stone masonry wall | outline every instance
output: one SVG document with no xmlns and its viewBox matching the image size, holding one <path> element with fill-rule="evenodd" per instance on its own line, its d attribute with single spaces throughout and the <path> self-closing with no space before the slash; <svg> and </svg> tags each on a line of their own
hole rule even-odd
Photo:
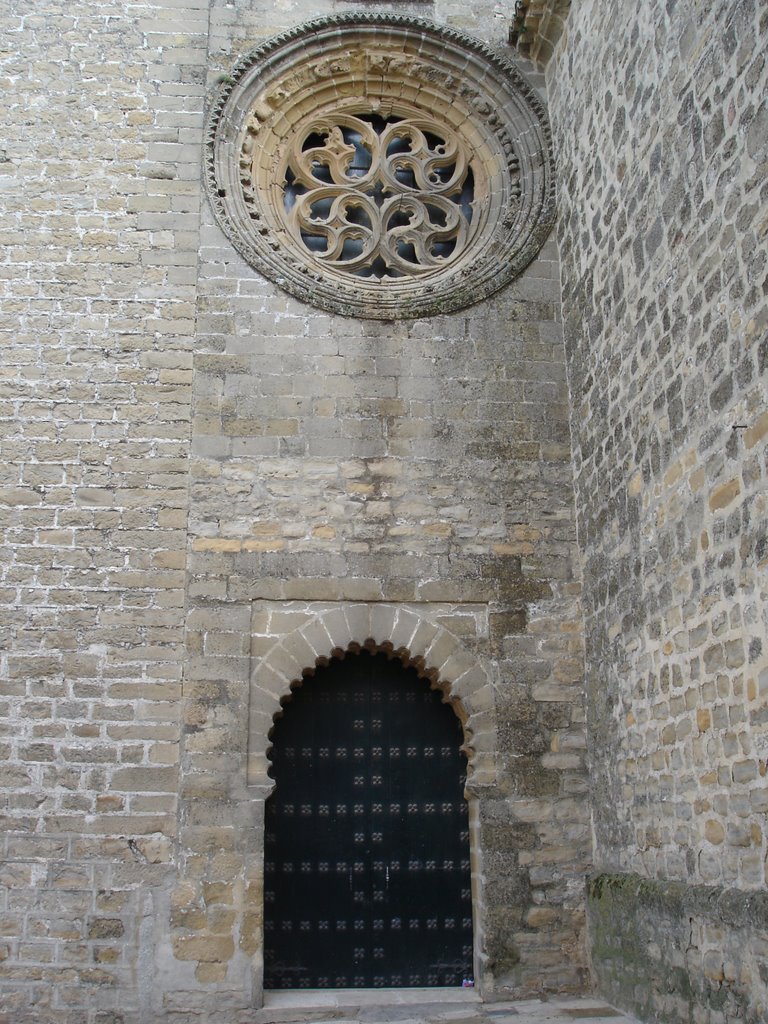
<svg viewBox="0 0 768 1024">
<path fill-rule="evenodd" d="M 721 898 L 682 900 L 664 886 L 675 882 L 707 887 L 727 900 L 765 886 L 768 653 L 767 623 L 766 384 L 766 215 L 768 151 L 765 57 L 768 13 L 757 0 L 585 3 L 574 4 L 563 41 L 547 73 L 559 166 L 562 279 L 580 541 L 584 562 L 591 781 L 597 869 L 652 880 L 653 897 L 638 883 L 633 912 L 604 915 L 594 886 L 594 966 L 607 995 L 656 1020 L 765 1020 L 768 992 L 764 965 L 768 939 L 765 912 L 723 915 Z M 642 922 L 666 890 L 673 924 L 653 936 Z M 665 1005 L 663 979 L 670 963 L 679 966 L 688 983 Z M 641 952 L 648 973 L 626 970 L 631 948 Z"/>
<path fill-rule="evenodd" d="M 479 971 L 487 996 L 579 987 L 584 983 L 583 880 L 589 861 L 579 596 L 556 252 L 553 239 L 521 279 L 490 303 L 455 316 L 397 324 L 357 323 L 302 307 L 247 267 L 216 228 L 199 189 L 204 105 L 235 60 L 264 36 L 351 4 L 148 0 L 140 5 L 52 0 L 39 12 L 13 0 L 2 15 L 4 112 L 7 129 L 0 171 L 5 207 L 0 285 L 4 301 L 3 417 L 15 435 L 4 448 L 3 675 L 1 1021 L 16 1024 L 147 1024 L 167 1020 L 246 1021 L 260 998 L 262 789 L 247 785 L 246 756 L 269 740 L 248 709 L 266 646 L 279 642 L 295 608 L 337 603 L 352 642 L 394 643 L 412 617 L 428 624 L 405 639 L 449 688 L 474 658 L 492 683 L 475 691 L 470 734 L 484 768 L 472 792 Z M 422 14 L 503 45 L 508 23 L 497 3 L 438 2 L 377 4 L 376 10 Z M 298 642 L 291 656 L 309 670 Z"/>
<path fill-rule="evenodd" d="M 0 969 L 0 1021 L 90 1024 L 146 1019 L 155 919 L 164 908 L 176 835 L 190 404 L 207 13 L 205 0 L 127 4 L 102 0 L 49 0 L 43 5 L 10 0 L 0 13 L 3 132 L 0 173 L 3 202 L 0 263 L 3 449 L 0 519 L 4 536 L 1 589 L 2 667 Z"/>
<path fill-rule="evenodd" d="M 466 654 L 491 661 L 493 681 L 486 707 L 468 724 L 475 745 L 489 750 L 496 769 L 472 792 L 477 822 L 474 867 L 478 982 L 487 996 L 582 986 L 583 874 L 589 859 L 581 686 L 581 642 L 564 372 L 559 319 L 557 258 L 552 240 L 518 282 L 484 305 L 457 315 L 406 322 L 357 321 L 309 309 L 256 275 L 233 250 L 205 208 L 201 238 L 190 503 L 190 651 L 181 843 L 190 868 L 178 899 L 186 902 L 172 941 L 210 987 L 211 1012 L 226 998 L 235 1009 L 249 977 L 259 992 L 261 944 L 261 818 L 264 789 L 245 789 L 245 757 L 263 758 L 278 696 L 336 645 L 390 642 L 400 614 L 435 615 L 435 606 L 474 606 L 471 617 L 452 612 L 452 639 Z M 250 3 L 212 7 L 210 87 L 265 36 L 298 23 L 296 12 Z M 285 651 L 281 674 L 268 694 L 248 681 L 304 602 L 337 602 L 343 637 L 327 636 L 325 648 L 300 642 Z M 507 27 L 493 3 L 367 5 L 363 8 L 424 15 L 502 44 Z M 216 892 L 233 925 L 222 937 L 198 914 L 207 890 Z M 256 629 L 250 649 L 245 627 L 265 601 L 272 610 L 269 630 Z M 301 10 L 301 19 L 348 9 L 345 4 L 317 3 Z M 439 671 L 439 651 L 425 645 L 426 669 Z M 476 614 L 489 624 L 481 637 L 468 627 Z M 189 995 L 168 993 L 167 1006 L 183 1006 Z M 249 695 L 260 703 L 257 714 L 242 715 Z M 199 963 L 199 955 L 216 948 L 217 963 Z M 368 636 L 363 622 L 387 622 Z"/>
</svg>

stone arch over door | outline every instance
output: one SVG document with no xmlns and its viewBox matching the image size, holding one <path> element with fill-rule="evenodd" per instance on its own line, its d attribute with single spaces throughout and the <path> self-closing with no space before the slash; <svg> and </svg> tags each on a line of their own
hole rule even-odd
<svg viewBox="0 0 768 1024">
<path fill-rule="evenodd" d="M 496 723 L 492 676 L 490 662 L 467 649 L 458 637 L 438 621 L 440 614 L 417 605 L 338 603 L 315 608 L 307 604 L 308 621 L 275 641 L 270 649 L 252 664 L 249 701 L 247 780 L 249 787 L 258 787 L 266 798 L 273 786 L 268 771 L 269 735 L 276 715 L 281 712 L 281 700 L 289 695 L 292 685 L 311 675 L 317 665 L 332 656 L 357 647 L 381 650 L 414 667 L 436 687 L 441 688 L 463 722 L 468 763 L 468 784 L 471 789 L 495 782 Z"/>
<path fill-rule="evenodd" d="M 469 808 L 475 975 L 482 989 L 484 897 L 479 835 L 480 823 L 480 800 L 496 783 L 496 729 L 494 685 L 490 662 L 472 651 L 440 621 L 447 609 L 430 606 L 385 604 L 309 602 L 275 610 L 278 616 L 304 609 L 301 625 L 277 637 L 262 656 L 253 659 L 250 683 L 247 770 L 248 787 L 257 799 L 266 800 L 275 785 L 268 774 L 270 733 L 293 686 L 312 676 L 316 668 L 332 659 L 358 650 L 379 651 L 412 667 L 436 689 L 440 689 L 462 723 L 468 772 L 466 792 Z"/>
</svg>

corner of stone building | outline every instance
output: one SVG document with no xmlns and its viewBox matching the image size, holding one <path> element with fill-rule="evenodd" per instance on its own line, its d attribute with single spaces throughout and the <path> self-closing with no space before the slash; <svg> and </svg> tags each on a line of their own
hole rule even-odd
<svg viewBox="0 0 768 1024">
<path fill-rule="evenodd" d="M 544 69 L 549 63 L 566 31 L 567 20 L 572 0 L 517 0 L 514 10 L 508 38 L 510 44 L 523 56 L 535 63 L 537 67 Z"/>
</svg>

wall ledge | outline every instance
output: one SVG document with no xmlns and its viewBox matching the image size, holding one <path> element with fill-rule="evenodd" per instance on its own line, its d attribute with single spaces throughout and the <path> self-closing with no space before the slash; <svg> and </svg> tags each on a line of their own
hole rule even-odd
<svg viewBox="0 0 768 1024">
<path fill-rule="evenodd" d="M 739 1021 L 745 1024 L 764 1024 L 768 1017 L 768 973 L 765 966 L 765 950 L 768 945 L 768 893 L 761 889 L 744 889 L 644 878 L 634 873 L 592 874 L 587 883 L 587 914 L 592 968 L 596 989 L 608 1002 L 646 1021 L 663 1021 L 667 1024 L 720 1024 L 724 1021 Z"/>
<path fill-rule="evenodd" d="M 609 874 L 592 874 L 587 880 L 587 896 L 590 903 L 600 900 L 607 895 L 612 897 L 620 893 L 638 903 L 662 911 L 716 918 L 726 924 L 734 927 L 753 926 L 764 929 L 768 927 L 768 892 L 762 889 L 741 889 L 704 885 L 693 885 L 680 881 L 649 879 L 633 873 L 613 873 Z"/>
</svg>

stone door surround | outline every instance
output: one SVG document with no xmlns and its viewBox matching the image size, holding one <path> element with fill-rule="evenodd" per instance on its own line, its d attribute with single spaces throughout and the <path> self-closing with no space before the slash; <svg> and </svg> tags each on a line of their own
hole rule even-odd
<svg viewBox="0 0 768 1024">
<path fill-rule="evenodd" d="M 292 619 L 302 624 L 277 637 L 263 656 L 253 659 L 249 691 L 249 713 L 247 775 L 248 786 L 259 790 L 263 798 L 270 794 L 273 784 L 267 773 L 269 737 L 276 716 L 281 715 L 282 703 L 290 698 L 291 688 L 312 677 L 315 668 L 333 657 L 343 657 L 347 651 L 382 651 L 412 667 L 434 687 L 441 689 L 463 723 L 468 761 L 468 789 L 495 782 L 496 731 L 491 662 L 470 652 L 442 621 L 462 608 L 469 609 L 481 629 L 488 619 L 485 605 L 461 606 L 352 602 L 257 602 L 253 605 L 255 629 L 263 628 L 256 620 L 288 622 Z"/>
<path fill-rule="evenodd" d="M 412 667 L 435 688 L 441 690 L 462 723 L 468 760 L 466 794 L 468 800 L 474 945 L 474 973 L 481 985 L 483 976 L 485 899 L 483 890 L 480 842 L 480 798 L 496 784 L 496 731 L 493 667 L 489 659 L 474 653 L 450 629 L 451 621 L 461 622 L 464 635 L 482 645 L 488 630 L 488 605 L 408 604 L 380 602 L 255 601 L 252 606 L 251 637 L 264 652 L 252 657 L 249 690 L 247 771 L 248 790 L 261 806 L 275 786 L 268 773 L 270 737 L 275 720 L 295 686 L 309 683 L 316 668 L 334 658 L 343 658 L 347 652 L 380 651 Z"/>
</svg>

